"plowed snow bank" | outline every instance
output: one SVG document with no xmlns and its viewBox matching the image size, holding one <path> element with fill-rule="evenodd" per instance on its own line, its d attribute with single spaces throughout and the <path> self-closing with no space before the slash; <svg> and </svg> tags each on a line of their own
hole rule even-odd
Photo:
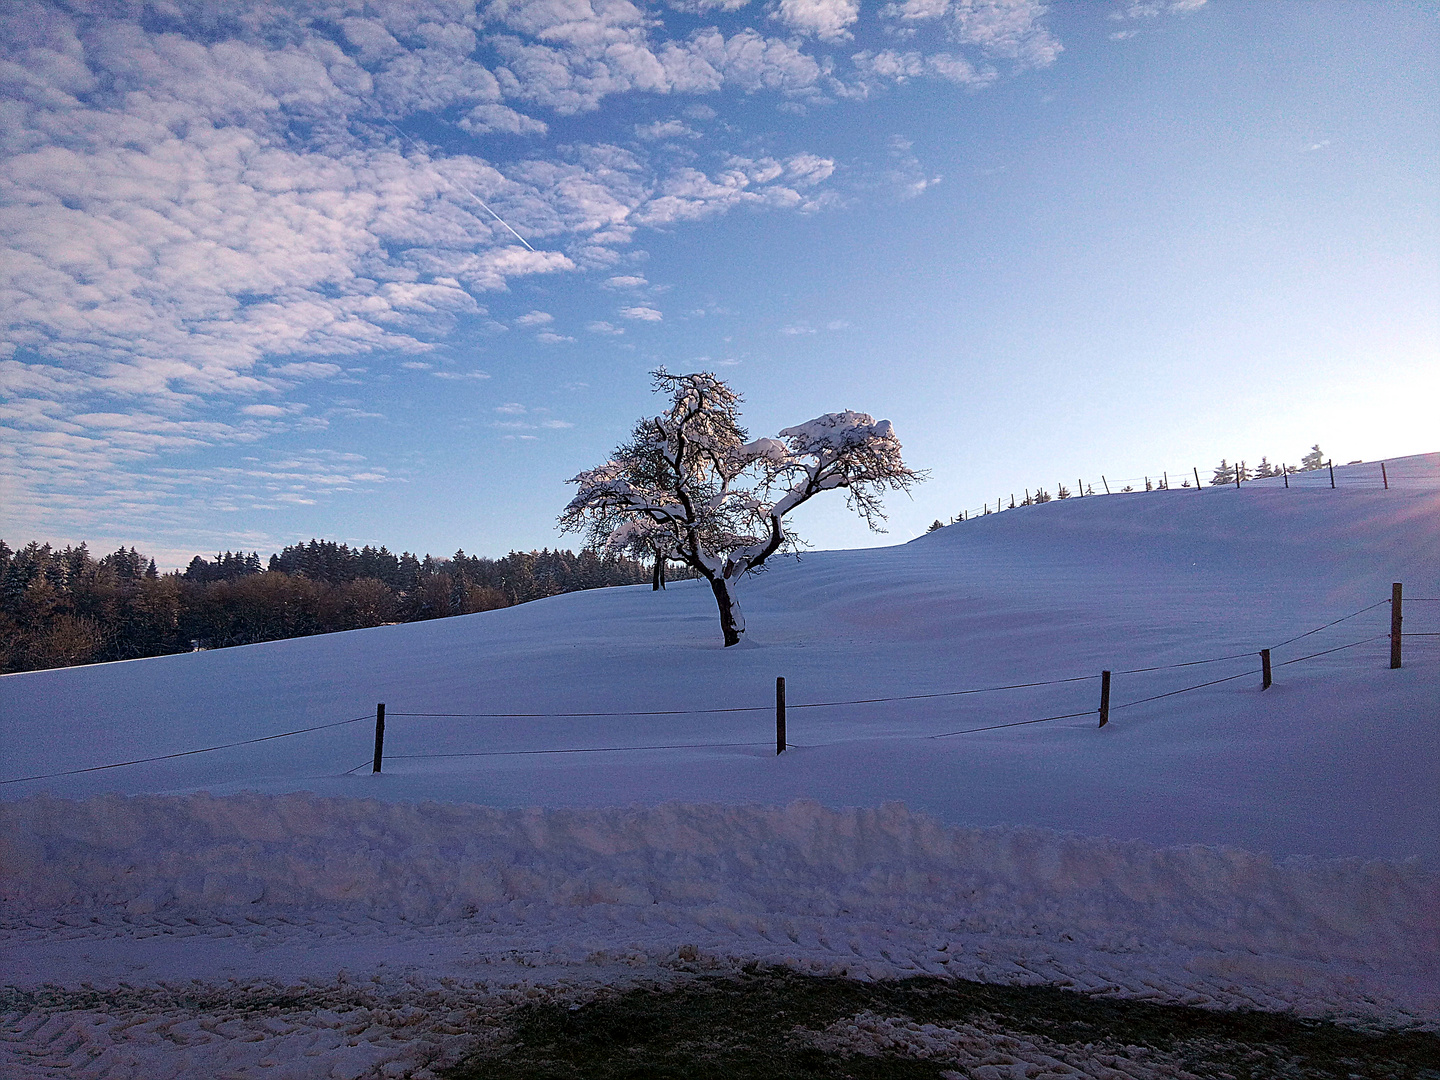
<svg viewBox="0 0 1440 1080">
<path fill-rule="evenodd" d="M 534 964 L 579 964 L 600 923 L 653 962 L 683 946 L 729 958 L 757 957 L 819 970 L 875 975 L 922 971 L 1032 981 L 1075 981 L 1084 987 L 1224 1004 L 1257 1004 L 1412 1022 L 1440 1021 L 1440 876 L 1414 862 L 1269 856 L 1209 847 L 1169 848 L 1027 828 L 956 828 L 892 805 L 833 811 L 805 801 L 778 808 L 672 804 L 628 809 L 514 810 L 435 804 L 412 805 L 294 795 L 100 797 L 80 803 L 41 797 L 0 805 L 0 894 L 11 916 L 123 913 L 129 921 L 193 912 L 244 914 L 244 922 L 357 919 L 434 934 L 517 933 L 516 923 L 529 925 L 547 950 Z"/>
</svg>

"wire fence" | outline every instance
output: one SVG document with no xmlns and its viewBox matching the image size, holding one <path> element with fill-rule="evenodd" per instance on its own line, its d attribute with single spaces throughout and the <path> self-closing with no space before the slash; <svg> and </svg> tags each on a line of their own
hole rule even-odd
<svg viewBox="0 0 1440 1080">
<path fill-rule="evenodd" d="M 1264 475 L 1256 475 L 1253 463 L 1227 461 L 1231 471 L 1226 479 L 1218 468 L 1201 468 L 1195 465 L 1162 468 L 1153 473 L 1127 477 L 1097 476 L 1068 478 L 1010 492 L 997 493 L 997 499 L 963 510 L 943 524 L 954 524 L 993 514 L 1060 499 L 1165 491 L 1220 491 L 1253 485 L 1302 490 L 1353 488 L 1400 490 L 1422 487 L 1433 490 L 1438 455 L 1423 455 L 1419 457 L 1369 462 L 1327 463 L 1315 468 L 1301 469 L 1293 463 L 1280 463 Z M 1237 480 L 1236 466 L 1241 467 Z"/>
<path fill-rule="evenodd" d="M 785 711 L 827 709 L 947 699 L 1103 681 L 1102 706 L 1031 718 L 971 726 L 949 731 L 907 737 L 932 740 L 1079 718 L 1118 711 L 1255 676 L 1270 667 L 1269 654 L 1394 602 L 1393 595 L 1286 639 L 1262 651 L 1248 650 L 1207 658 L 1090 674 L 923 693 L 779 704 L 779 749 L 798 746 L 783 739 Z M 351 775 L 368 765 L 380 772 L 385 715 L 383 705 L 376 717 L 369 714 L 221 744 L 86 767 L 0 780 L 0 786 L 86 774 L 251 746 L 320 731 L 336 729 L 377 719 L 375 754 L 340 775 Z M 766 705 L 681 709 L 564 711 L 550 712 L 493 711 L 475 712 L 389 711 L 390 718 L 499 720 L 641 718 L 770 713 L 778 706 Z M 771 740 L 727 742 L 689 742 L 462 751 L 454 752 L 389 754 L 389 760 L 424 760 L 739 748 L 775 745 Z M 1247 659 L 1252 665 L 1239 672 L 1115 704 L 1108 705 L 1109 676 L 1150 674 Z M 1388 639 L 1392 645 L 1391 666 L 1397 666 L 1400 638 L 1440 638 L 1440 631 L 1401 631 L 1392 610 L 1391 632 L 1370 635 L 1357 640 L 1274 662 L 1273 667 L 1284 667 L 1324 657 Z M 1404 597 L 1407 603 L 1440 603 L 1440 597 Z M 1263 668 L 1256 668 L 1253 661 L 1263 656 Z"/>
</svg>

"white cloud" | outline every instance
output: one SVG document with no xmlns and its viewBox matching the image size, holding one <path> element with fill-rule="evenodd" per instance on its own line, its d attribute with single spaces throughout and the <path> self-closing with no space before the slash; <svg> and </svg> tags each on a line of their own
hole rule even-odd
<svg viewBox="0 0 1440 1080">
<path fill-rule="evenodd" d="M 553 316 L 549 313 L 537 310 L 533 310 L 515 320 L 516 325 L 527 327 L 545 325 L 553 322 Z"/>
<path fill-rule="evenodd" d="M 1186 14 L 1197 10 L 1205 5 L 1208 0 L 1124 0 L 1110 16 L 1113 19 L 1155 18 L 1163 13 Z"/>
<path fill-rule="evenodd" d="M 697 138 L 699 134 L 682 121 L 675 119 L 664 121 L 655 121 L 648 124 L 636 125 L 634 130 L 638 138 L 649 141 L 686 137 L 687 138 Z"/>
<path fill-rule="evenodd" d="M 667 0 L 669 6 L 675 10 L 693 14 L 703 14 L 715 11 L 729 12 L 738 10 L 748 4 L 751 0 Z"/>
<path fill-rule="evenodd" d="M 1109 15 L 1110 19 L 1115 21 L 1154 20 L 1165 14 L 1188 15 L 1206 5 L 1206 0 L 1123 0 Z M 1135 28 L 1128 28 L 1113 32 L 1108 36 L 1113 40 L 1125 40 L 1137 36 L 1141 31 Z"/>
<path fill-rule="evenodd" d="M 751 29 L 744 30 L 727 39 L 715 28 L 696 32 L 688 44 L 688 52 L 714 76 L 714 90 L 727 81 L 748 92 L 768 90 L 795 94 L 813 90 L 822 77 L 822 64 L 792 44 L 777 38 L 768 38 Z M 695 90 L 703 89 L 698 69 Z"/>
<path fill-rule="evenodd" d="M 471 379 L 476 380 L 482 380 L 490 378 L 488 373 L 476 370 L 459 372 L 447 370 L 437 370 L 430 373 L 438 379 L 454 381 Z"/>
<path fill-rule="evenodd" d="M 573 343 L 576 339 L 571 336 L 564 335 L 549 331 L 545 331 L 536 335 L 537 340 L 543 344 L 550 344 Z"/>
<path fill-rule="evenodd" d="M 798 154 L 782 161 L 767 157 L 757 159 L 735 156 L 729 157 L 726 167 L 712 176 L 689 166 L 676 169 L 658 185 L 657 193 L 634 214 L 634 220 L 642 224 L 663 225 L 681 221 L 703 219 L 742 205 L 810 211 L 818 209 L 832 201 L 827 193 L 805 193 L 802 189 L 810 188 L 832 175 L 835 165 L 834 160 L 810 154 Z"/>
<path fill-rule="evenodd" d="M 663 313 L 653 307 L 643 306 L 627 306 L 620 309 L 619 314 L 627 319 L 643 321 L 653 321 L 657 322 L 663 320 Z"/>
<path fill-rule="evenodd" d="M 343 369 L 339 365 L 314 361 L 288 363 L 271 369 L 273 374 L 287 378 L 318 379 L 330 378 L 341 373 Z"/>
<path fill-rule="evenodd" d="M 801 323 L 787 325 L 781 328 L 780 333 L 787 335 L 798 335 L 815 334 L 815 329 L 807 324 Z"/>
<path fill-rule="evenodd" d="M 641 276 L 633 275 L 623 275 L 609 277 L 605 283 L 608 287 L 619 289 L 629 289 L 640 288 L 648 285 L 647 279 Z"/>
<path fill-rule="evenodd" d="M 804 34 L 812 34 L 824 40 L 834 40 L 851 37 L 847 28 L 858 20 L 859 0 L 776 0 L 771 16 L 797 32 Z"/>
<path fill-rule="evenodd" d="M 517 415 L 524 414 L 527 410 L 523 404 L 515 402 L 509 402 L 496 407 L 493 410 L 499 413 L 511 415 Z"/>
<path fill-rule="evenodd" d="M 287 410 L 281 406 L 266 404 L 256 404 L 243 407 L 240 411 L 248 416 L 267 418 L 274 417 L 283 417 L 288 414 Z"/>
<path fill-rule="evenodd" d="M 497 133 L 516 135 L 545 135 L 550 127 L 545 122 L 521 113 L 507 106 L 495 103 L 478 105 L 458 121 L 457 126 L 475 135 Z"/>
<path fill-rule="evenodd" d="M 623 328 L 617 327 L 607 321 L 600 320 L 592 322 L 587 325 L 587 330 L 593 333 L 608 335 L 620 335 L 624 333 Z"/>
<path fill-rule="evenodd" d="M 1063 47 L 1042 23 L 1048 6 L 1041 0 L 906 0 L 885 5 L 880 14 L 895 28 L 904 31 L 933 22 L 943 27 L 948 38 L 956 44 L 978 48 L 985 56 L 1014 60 L 1021 69 L 1044 67 L 1054 62 Z M 933 69 L 929 57 L 922 58 L 922 66 L 951 81 L 969 83 L 964 73 L 969 62 L 947 53 L 936 53 Z"/>
</svg>

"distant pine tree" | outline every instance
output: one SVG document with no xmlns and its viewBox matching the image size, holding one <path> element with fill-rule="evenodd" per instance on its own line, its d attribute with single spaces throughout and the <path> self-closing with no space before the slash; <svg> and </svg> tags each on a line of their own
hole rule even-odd
<svg viewBox="0 0 1440 1080">
<path fill-rule="evenodd" d="M 1052 500 L 1052 496 L 1042 488 L 1038 488 L 1034 497 L 1035 504 L 1042 504 Z"/>
<path fill-rule="evenodd" d="M 931 523 L 926 532 L 932 532 L 940 529 L 944 527 L 944 523 L 937 518 Z"/>
<path fill-rule="evenodd" d="M 1057 486 L 1056 496 L 1055 497 L 1062 500 L 1070 498 L 1072 493 L 1062 484 Z"/>
<path fill-rule="evenodd" d="M 1300 468 L 1305 471 L 1313 471 L 1324 467 L 1325 457 L 1319 445 L 1312 445 L 1311 451 L 1302 457 Z"/>
<path fill-rule="evenodd" d="M 1223 457 L 1221 463 L 1215 469 L 1210 484 L 1214 486 L 1233 484 L 1235 480 L 1235 469 Z"/>
<path fill-rule="evenodd" d="M 1268 457 L 1262 456 L 1261 462 L 1255 469 L 1253 474 L 1254 478 L 1259 479 L 1267 478 L 1273 476 L 1278 475 L 1278 471 L 1268 462 Z"/>
<path fill-rule="evenodd" d="M 1252 473 L 1248 468 L 1245 461 L 1241 460 L 1237 464 L 1235 469 L 1236 479 L 1241 482 L 1245 482 L 1252 478 Z"/>
</svg>

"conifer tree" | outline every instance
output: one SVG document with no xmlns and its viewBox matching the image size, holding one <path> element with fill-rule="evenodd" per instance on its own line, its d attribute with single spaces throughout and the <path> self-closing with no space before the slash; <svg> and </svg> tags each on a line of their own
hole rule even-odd
<svg viewBox="0 0 1440 1080">
<path fill-rule="evenodd" d="M 1325 458 L 1318 443 L 1312 446 L 1311 451 L 1302 457 L 1300 468 L 1305 471 L 1313 471 L 1324 467 Z"/>
<path fill-rule="evenodd" d="M 1253 478 L 1260 479 L 1267 478 L 1278 474 L 1277 470 L 1268 462 L 1268 457 L 1262 456 L 1261 461 L 1254 471 Z"/>
<path fill-rule="evenodd" d="M 1235 470 L 1235 478 L 1242 483 L 1251 479 L 1252 475 L 1244 460 L 1240 460 L 1236 465 Z"/>
<path fill-rule="evenodd" d="M 1215 469 L 1210 484 L 1214 486 L 1233 484 L 1235 480 L 1235 469 L 1223 457 L 1221 462 Z"/>
</svg>

